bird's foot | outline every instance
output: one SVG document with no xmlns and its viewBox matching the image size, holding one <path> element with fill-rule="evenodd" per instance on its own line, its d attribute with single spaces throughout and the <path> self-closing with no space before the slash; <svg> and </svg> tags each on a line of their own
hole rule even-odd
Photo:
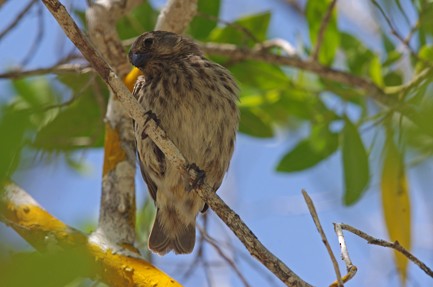
<svg viewBox="0 0 433 287">
<path fill-rule="evenodd" d="M 160 121 L 156 114 L 150 110 L 146 112 L 145 112 L 144 116 L 146 117 L 145 122 L 144 124 L 146 125 L 151 119 L 155 121 L 158 127 L 160 125 Z M 145 130 L 143 130 L 141 136 L 142 140 L 146 139 L 148 135 L 145 132 Z"/>
<path fill-rule="evenodd" d="M 196 175 L 195 179 L 191 180 L 190 184 L 191 190 L 199 188 L 204 182 L 206 175 L 205 171 L 200 169 L 195 163 L 191 163 L 193 164 L 188 164 L 187 167 L 188 172 L 191 172 L 189 171 L 194 170 Z"/>
</svg>

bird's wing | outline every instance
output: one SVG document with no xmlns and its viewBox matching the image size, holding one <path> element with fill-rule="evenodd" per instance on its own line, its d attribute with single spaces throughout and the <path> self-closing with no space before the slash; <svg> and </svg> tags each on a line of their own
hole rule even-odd
<svg viewBox="0 0 433 287">
<path fill-rule="evenodd" d="M 151 178 L 147 172 L 145 167 L 144 166 L 142 161 L 140 160 L 139 159 L 141 173 L 144 180 L 148 188 L 148 190 L 153 200 L 156 201 L 157 186 L 156 185 Z"/>
</svg>

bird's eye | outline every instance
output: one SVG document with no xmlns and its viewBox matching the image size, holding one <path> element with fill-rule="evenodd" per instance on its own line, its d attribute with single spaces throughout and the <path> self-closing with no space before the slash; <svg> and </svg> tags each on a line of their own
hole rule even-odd
<svg viewBox="0 0 433 287">
<path fill-rule="evenodd" d="M 154 41 L 153 38 L 148 38 L 144 40 L 144 46 L 147 48 L 151 47 Z"/>
</svg>

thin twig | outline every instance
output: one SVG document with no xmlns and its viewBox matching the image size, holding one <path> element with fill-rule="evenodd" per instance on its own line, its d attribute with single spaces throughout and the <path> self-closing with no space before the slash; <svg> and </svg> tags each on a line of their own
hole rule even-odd
<svg viewBox="0 0 433 287">
<path fill-rule="evenodd" d="M 347 274 L 346 275 L 342 277 L 342 280 L 345 284 L 347 282 L 354 277 L 357 271 L 357 266 L 353 265 L 349 255 L 347 247 L 343 233 L 340 225 L 338 224 L 334 224 L 334 229 L 337 235 L 338 240 L 340 245 L 341 255 L 344 262 L 345 262 Z M 330 287 L 334 287 L 338 286 L 339 282 L 337 281 L 330 285 Z"/>
<path fill-rule="evenodd" d="M 198 228 L 201 234 L 202 238 L 204 238 L 216 251 L 231 267 L 232 269 L 246 287 L 250 287 L 251 286 L 248 282 L 245 277 L 241 272 L 234 261 L 225 254 L 217 241 L 208 234 L 205 229 L 204 229 L 199 226 Z"/>
<path fill-rule="evenodd" d="M 296 49 L 287 41 L 283 39 L 279 38 L 274 38 L 276 39 L 271 39 L 261 43 L 261 45 L 264 50 L 269 49 L 275 47 L 282 49 L 285 53 L 286 51 L 287 56 L 296 56 Z"/>
<path fill-rule="evenodd" d="M 22 18 L 30 9 L 37 1 L 38 0 L 31 0 L 24 8 L 14 19 L 4 30 L 0 32 L 0 40 L 6 35 L 13 29 L 17 26 L 17 25 L 22 19 Z"/>
<path fill-rule="evenodd" d="M 37 27 L 38 26 L 36 35 L 35 35 L 32 43 L 29 47 L 28 51 L 26 55 L 21 62 L 20 66 L 26 66 L 36 54 L 38 49 L 41 47 L 41 43 L 42 43 L 41 39 L 43 39 L 45 31 L 44 19 L 43 14 L 43 7 L 39 2 L 38 5 L 37 13 L 38 23 Z"/>
<path fill-rule="evenodd" d="M 408 49 L 410 53 L 413 57 L 427 66 L 433 68 L 432 64 L 430 62 L 423 59 L 419 57 L 418 53 L 411 47 L 409 42 L 410 42 L 411 35 L 415 32 L 412 30 L 416 28 L 418 24 L 415 25 L 411 30 L 406 38 L 401 35 L 397 30 L 391 19 L 385 12 L 381 5 L 375 0 L 370 0 L 373 4 L 379 11 L 384 18 L 390 29 L 392 34 Z"/>
<path fill-rule="evenodd" d="M 324 37 L 325 32 L 331 18 L 332 13 L 336 4 L 337 0 L 333 0 L 329 5 L 327 10 L 325 16 L 324 16 L 320 26 L 316 41 L 316 43 L 312 56 L 313 61 L 317 61 L 320 50 Z"/>
<path fill-rule="evenodd" d="M 433 270 L 431 269 L 424 263 L 402 246 L 400 245 L 398 241 L 390 242 L 382 239 L 378 239 L 373 237 L 362 231 L 349 225 L 341 223 L 339 224 L 341 228 L 350 232 L 366 240 L 370 244 L 391 248 L 398 251 L 418 266 L 428 275 L 433 278 Z"/>
<path fill-rule="evenodd" d="M 19 70 L 15 70 L 0 74 L 0 79 L 16 79 L 24 77 L 44 75 L 47 74 L 63 74 L 78 73 L 82 74 L 90 72 L 94 70 L 87 64 L 86 65 L 76 64 L 63 64 L 59 65 L 55 65 L 50 67 L 33 69 L 31 70 L 25 70 L 23 71 Z"/>
<path fill-rule="evenodd" d="M 333 265 L 336 276 L 337 277 L 338 285 L 340 287 L 344 286 L 343 282 L 341 278 L 341 274 L 339 268 L 338 263 L 333 253 L 323 229 L 319 218 L 313 202 L 309 195 L 308 194 L 305 190 L 301 190 L 305 201 L 307 205 L 311 216 L 320 235 L 328 253 Z"/>
<path fill-rule="evenodd" d="M 193 169 L 187 169 L 187 162 L 181 153 L 173 143 L 168 138 L 164 131 L 158 126 L 156 122 L 149 117 L 145 116 L 145 111 L 106 62 L 94 48 L 85 37 L 74 21 L 70 16 L 63 5 L 58 0 L 42 0 L 69 38 L 77 47 L 116 95 L 137 125 L 138 130 L 143 130 L 148 136 L 161 150 L 165 155 L 168 160 L 182 172 L 190 175 L 193 180 L 197 175 Z M 231 210 L 219 196 L 205 183 L 195 191 L 226 224 L 235 234 L 254 257 L 256 258 L 282 281 L 288 286 L 312 286 L 300 278 L 262 244 L 236 213 Z"/>
</svg>

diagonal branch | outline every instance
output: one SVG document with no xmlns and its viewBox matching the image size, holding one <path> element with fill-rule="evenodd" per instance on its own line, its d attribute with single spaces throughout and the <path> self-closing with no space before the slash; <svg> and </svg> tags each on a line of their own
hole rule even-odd
<svg viewBox="0 0 433 287">
<path fill-rule="evenodd" d="M 22 19 L 22 18 L 30 9 L 37 1 L 38 0 L 30 0 L 29 2 L 19 14 L 17 14 L 13 21 L 2 31 L 0 33 L 0 40 L 17 26 L 17 25 Z M 0 3 L 3 4 L 1 1 Z"/>
<path fill-rule="evenodd" d="M 318 34 L 315 47 L 312 56 L 313 61 L 317 61 L 320 50 L 324 37 L 325 32 L 331 18 L 332 13 L 337 2 L 337 0 L 332 0 L 332 1 L 329 5 L 325 15 L 322 20 L 321 23 Z"/>
<path fill-rule="evenodd" d="M 128 90 L 123 83 L 115 74 L 104 60 L 99 54 L 90 44 L 68 13 L 63 5 L 58 0 L 43 0 L 44 3 L 58 22 L 66 34 L 82 53 L 84 57 L 88 60 L 106 83 L 113 91 L 135 121 L 139 130 L 143 130 L 161 150 L 165 155 L 167 159 L 180 170 L 185 173 L 189 172 L 192 178 L 196 176 L 195 171 L 191 169 L 186 169 L 187 162 L 175 145 L 170 141 L 164 131 L 152 120 L 144 116 L 145 112 Z M 242 242 L 252 255 L 260 261 L 283 282 L 288 286 L 311 286 L 300 278 L 281 261 L 267 249 L 263 245 L 235 212 L 232 211 L 224 202 L 206 183 L 195 191 L 229 227 Z"/>
<path fill-rule="evenodd" d="M 302 194 L 307 205 L 310 213 L 323 242 L 326 248 L 332 262 L 337 279 L 337 286 L 340 287 L 344 286 L 338 264 L 330 246 L 327 238 L 319 219 L 316 209 L 312 200 L 308 194 L 305 190 L 302 190 Z"/>
</svg>

